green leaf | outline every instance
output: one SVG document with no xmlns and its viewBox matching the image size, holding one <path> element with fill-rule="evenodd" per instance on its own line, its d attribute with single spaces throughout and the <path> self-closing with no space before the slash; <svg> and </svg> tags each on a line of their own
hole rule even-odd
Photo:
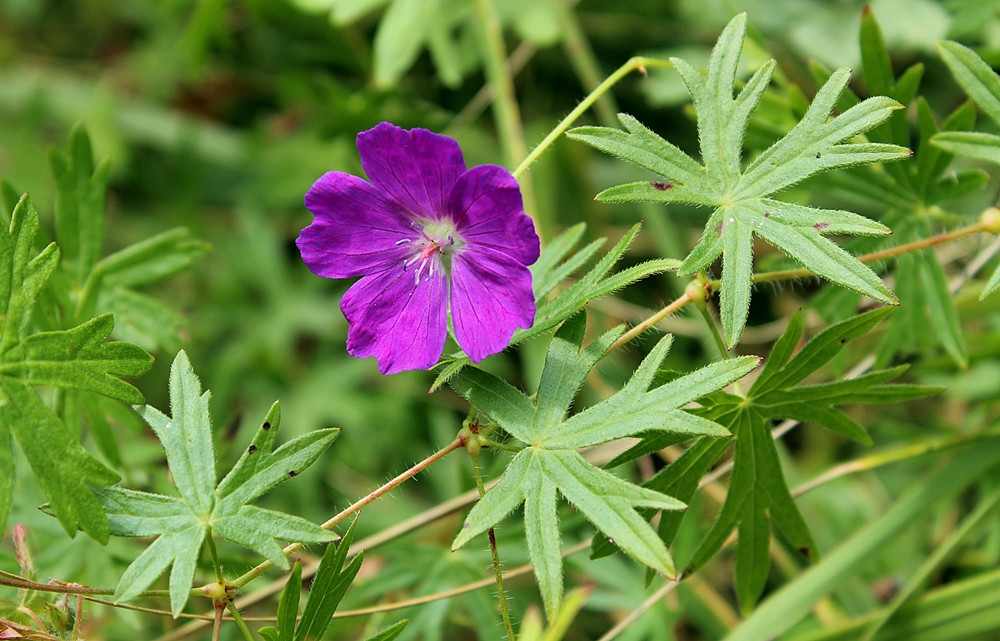
<svg viewBox="0 0 1000 641">
<path fill-rule="evenodd" d="M 516 331 L 511 340 L 511 345 L 545 333 L 582 309 L 591 301 L 610 294 L 648 276 L 678 268 L 678 261 L 671 259 L 660 259 L 645 262 L 608 277 L 615 264 L 619 261 L 638 234 L 642 224 L 635 224 L 623 237 L 589 272 L 574 284 L 550 301 L 540 306 L 536 313 L 534 324 L 531 328 Z"/>
<path fill-rule="evenodd" d="M 988 296 L 1000 289 L 1000 268 L 997 268 L 988 280 L 981 293 L 979 300 L 982 301 Z"/>
<path fill-rule="evenodd" d="M 977 132 L 945 132 L 934 135 L 931 140 L 933 144 L 943 150 L 952 154 L 974 159 L 1000 164 L 1000 136 L 992 134 Z"/>
<path fill-rule="evenodd" d="M 304 641 L 308 639 L 322 639 L 332 620 L 333 615 L 356 576 L 364 559 L 363 552 L 354 557 L 345 569 L 344 565 L 354 536 L 356 520 L 339 544 L 328 545 L 314 579 L 308 600 L 295 635 L 295 641 Z"/>
<path fill-rule="evenodd" d="M 297 561 L 288 579 L 280 597 L 276 619 L 277 633 L 274 637 L 279 641 L 293 641 L 298 614 L 298 607 L 301 595 L 302 584 L 301 573 L 301 562 Z"/>
<path fill-rule="evenodd" d="M 105 202 L 110 170 L 110 160 L 104 159 L 95 170 L 90 139 L 82 123 L 78 123 L 71 132 L 68 158 L 52 147 L 49 151 L 50 169 L 57 186 L 55 206 L 56 232 L 64 260 L 70 265 L 75 283 L 83 284 L 100 256 L 104 236 Z"/>
<path fill-rule="evenodd" d="M 416 60 L 429 34 L 438 10 L 439 0 L 392 0 L 376 31 L 373 47 L 374 67 L 374 80 L 377 86 L 385 88 L 395 85 Z"/>
<path fill-rule="evenodd" d="M 745 620 L 725 637 L 724 641 L 763 641 L 776 638 L 802 618 L 818 600 L 830 593 L 861 568 L 868 566 L 905 529 L 926 516 L 935 505 L 956 495 L 996 465 L 1000 459 L 1000 444 L 994 442 L 965 450 L 932 475 L 911 488 L 883 515 L 863 527 L 845 540 L 819 564 L 798 575 L 771 596 Z M 901 638 L 911 638 L 908 630 L 904 628 Z M 844 638 L 857 639 L 860 634 L 856 633 Z M 941 638 L 954 638 L 946 632 Z"/>
<path fill-rule="evenodd" d="M 830 120 L 829 116 L 851 77 L 847 68 L 832 73 L 799 123 L 786 135 L 742 169 L 741 152 L 747 125 L 771 79 L 774 61 L 760 67 L 736 98 L 732 97 L 736 70 L 746 28 L 746 14 L 740 14 L 729 23 L 713 50 L 707 76 L 682 59 L 670 58 L 693 98 L 697 118 L 703 166 L 629 117 L 620 116 L 625 131 L 596 127 L 573 129 L 569 135 L 666 177 L 669 182 L 642 182 L 613 187 L 597 195 L 599 201 L 681 202 L 715 207 L 701 240 L 678 269 L 682 277 L 707 268 L 720 253 L 724 255 L 720 310 L 726 344 L 733 347 L 743 330 L 749 306 L 753 262 L 752 237 L 757 234 L 818 275 L 889 305 L 897 301 L 873 271 L 828 239 L 825 234 L 887 235 L 888 228 L 852 213 L 811 208 L 774 200 L 771 196 L 815 174 L 833 169 L 909 158 L 909 149 L 890 144 L 846 142 L 886 121 L 903 105 L 883 95 L 862 101 Z"/>
<path fill-rule="evenodd" d="M 407 618 L 392 625 L 367 639 L 366 641 L 392 641 L 401 635 L 409 622 Z"/>
<path fill-rule="evenodd" d="M 661 340 L 620 393 L 567 419 L 568 408 L 585 377 L 620 334 L 620 328 L 612 329 L 584 348 L 585 316 L 581 314 L 566 320 L 550 341 L 536 403 L 498 378 L 468 366 L 451 381 L 454 388 L 507 432 L 530 446 L 517 453 L 496 485 L 484 494 L 468 516 L 452 547 L 456 550 L 498 523 L 524 502 L 525 526 L 529 552 L 550 622 L 556 617 L 563 592 L 561 548 L 557 516 L 557 496 L 561 494 L 606 536 L 627 553 L 654 570 L 671 577 L 675 570 L 666 546 L 647 521 L 647 510 L 681 510 L 684 503 L 653 489 L 636 486 L 586 462 L 575 449 L 641 433 L 682 433 L 685 437 L 729 434 L 718 424 L 679 409 L 691 401 L 711 393 L 745 375 L 759 363 L 756 357 L 732 359 L 714 364 L 650 390 L 655 376 L 671 344 L 670 336 Z"/>
<path fill-rule="evenodd" d="M 99 542 L 106 543 L 109 532 L 108 521 L 90 485 L 107 485 L 118 480 L 118 476 L 87 453 L 65 426 L 37 394 L 17 379 L 0 375 L 0 438 L 9 442 L 11 435 L 16 438 L 52 510 L 64 529 L 72 536 L 80 529 Z M 0 468 L 0 474 L 9 479 L 4 484 L 12 488 L 14 467 Z M 0 502 L 10 506 L 9 494 Z"/>
<path fill-rule="evenodd" d="M 106 342 L 114 327 L 114 318 L 110 315 L 103 315 L 70 330 L 40 333 L 29 336 L 0 357 L 0 375 L 18 378 L 31 385 L 62 388 L 93 392 L 128 403 L 143 403 L 143 395 L 134 387 L 116 377 L 120 376 L 137 377 L 149 370 L 153 358 L 140 347 L 122 342 Z"/>
<path fill-rule="evenodd" d="M 0 229 L 0 389 L 4 405 L 0 409 L 0 440 L 7 445 L 12 435 L 18 440 L 54 514 L 71 537 L 79 528 L 100 542 L 107 541 L 108 523 L 88 484 L 105 485 L 118 481 L 118 477 L 85 452 L 57 415 L 27 385 L 33 385 L 94 392 L 131 403 L 144 401 L 138 390 L 117 377 L 141 375 L 149 369 L 152 358 L 139 347 L 119 342 L 105 342 L 114 325 L 111 316 L 101 317 L 65 331 L 32 333 L 32 310 L 58 262 L 60 253 L 53 242 L 37 253 L 33 245 L 39 230 L 39 217 L 27 195 L 23 195 L 14 209 L 8 226 Z M 15 471 L 13 465 L 2 465 L 0 471 L 0 525 L 6 521 Z M 75 145 L 80 155 L 90 147 L 77 136 Z M 8 445 L 0 449 L 0 458 L 10 458 Z"/>
<path fill-rule="evenodd" d="M 869 7 L 864 7 L 860 29 L 860 41 L 864 75 L 870 94 L 890 96 L 895 88 L 895 82 L 890 58 L 880 26 Z"/>
<path fill-rule="evenodd" d="M 906 371 L 905 367 L 873 372 L 853 379 L 808 386 L 793 387 L 838 354 L 847 341 L 867 333 L 890 312 L 892 308 L 881 308 L 852 318 L 827 328 L 792 356 L 805 330 L 801 312 L 797 313 L 775 345 L 770 358 L 745 398 L 736 405 L 722 398 L 717 421 L 731 430 L 736 438 L 733 474 L 724 505 L 715 523 L 690 562 L 689 571 L 697 570 L 718 552 L 734 528 L 739 529 L 736 569 L 736 590 L 743 613 L 749 615 L 763 590 L 769 568 L 769 532 L 766 519 L 768 512 L 793 546 L 802 550 L 813 561 L 818 560 L 818 548 L 788 489 L 769 425 L 769 419 L 791 419 L 819 424 L 865 445 L 871 445 L 871 440 L 864 428 L 834 406 L 852 403 L 883 403 L 914 399 L 941 392 L 941 388 L 911 385 L 886 385 Z M 710 397 L 702 401 L 709 409 L 718 401 Z"/>
<path fill-rule="evenodd" d="M 127 288 L 143 286 L 157 282 L 189 268 L 211 248 L 209 244 L 191 238 L 190 231 L 186 228 L 180 227 L 160 233 L 107 256 L 97 263 L 95 270 L 101 274 L 104 286 L 108 288 L 122 287 Z"/>
<path fill-rule="evenodd" d="M 111 313 L 115 319 L 114 336 L 150 351 L 161 350 L 170 353 L 175 353 L 181 349 L 182 343 L 179 331 L 188 324 L 186 318 L 168 305 L 152 297 L 123 288 L 118 287 L 111 289 L 103 288 L 96 304 L 96 312 L 102 314 Z"/>
<path fill-rule="evenodd" d="M 217 486 L 209 407 L 210 392 L 204 391 L 184 351 L 179 352 L 170 370 L 171 417 L 149 406 L 136 407 L 161 441 L 179 498 L 112 487 L 97 490 L 97 500 L 106 513 L 112 534 L 131 537 L 158 537 L 127 569 L 116 589 L 116 600 L 127 601 L 148 588 L 170 566 L 171 611 L 176 618 L 187 601 L 203 540 L 214 533 L 253 550 L 284 570 L 290 565 L 276 539 L 309 543 L 328 542 L 336 535 L 304 519 L 248 504 L 275 486 L 293 477 L 312 464 L 340 432 L 335 428 L 304 434 L 274 450 L 280 419 L 280 405 L 273 404 L 252 442 L 233 468 Z"/>
<path fill-rule="evenodd" d="M 940 55 L 951 71 L 956 80 L 969 96 L 995 123 L 1000 124 L 1000 79 L 990 66 L 972 50 L 965 46 L 953 41 L 939 41 L 937 45 Z"/>
</svg>

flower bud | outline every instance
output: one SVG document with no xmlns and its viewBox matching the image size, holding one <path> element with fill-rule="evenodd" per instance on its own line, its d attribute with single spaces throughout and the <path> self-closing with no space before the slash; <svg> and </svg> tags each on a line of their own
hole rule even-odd
<svg viewBox="0 0 1000 641">
<path fill-rule="evenodd" d="M 981 214 L 980 223 L 986 230 L 994 234 L 1000 234 L 1000 208 L 994 206 L 987 209 Z"/>
<path fill-rule="evenodd" d="M 685 294 L 691 302 L 700 308 L 704 308 L 708 300 L 710 300 L 712 295 L 712 287 L 710 281 L 697 279 L 690 282 L 685 289 Z"/>
</svg>

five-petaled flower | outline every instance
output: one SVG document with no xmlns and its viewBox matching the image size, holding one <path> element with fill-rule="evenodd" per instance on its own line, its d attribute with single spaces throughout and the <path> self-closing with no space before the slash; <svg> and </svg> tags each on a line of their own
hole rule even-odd
<svg viewBox="0 0 1000 641">
<path fill-rule="evenodd" d="M 296 240 L 304 261 L 315 274 L 332 279 L 362 276 L 344 295 L 340 306 L 349 323 L 347 351 L 358 358 L 376 356 L 382 374 L 432 367 L 441 355 L 447 334 L 449 310 L 455 339 L 474 363 L 505 348 L 516 329 L 530 327 L 536 314 L 529 266 L 539 258 L 539 241 L 530 218 L 524 212 L 518 184 L 509 171 L 499 166 L 483 165 L 467 170 L 460 148 L 453 139 L 422 129 L 405 130 L 384 122 L 356 137 L 363 167 L 371 182 L 339 171 L 323 175 L 305 195 L 305 204 L 315 218 Z"/>
</svg>

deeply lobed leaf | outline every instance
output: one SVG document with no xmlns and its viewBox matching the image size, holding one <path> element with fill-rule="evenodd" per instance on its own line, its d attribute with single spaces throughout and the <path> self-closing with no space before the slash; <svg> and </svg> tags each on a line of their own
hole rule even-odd
<svg viewBox="0 0 1000 641">
<path fill-rule="evenodd" d="M 674 567 L 666 546 L 646 520 L 645 510 L 681 510 L 685 504 L 658 491 L 634 485 L 586 462 L 575 449 L 639 433 L 728 436 L 728 432 L 716 423 L 677 409 L 698 397 L 714 392 L 746 374 L 758 364 L 756 356 L 733 359 L 714 364 L 655 389 L 648 390 L 672 342 L 666 336 L 642 363 L 626 386 L 613 397 L 566 420 L 567 410 L 585 377 L 621 333 L 621 328 L 612 329 L 584 348 L 585 315 L 579 313 L 563 323 L 550 341 L 536 402 L 500 379 L 477 368 L 466 367 L 451 380 L 452 386 L 487 416 L 527 446 L 516 455 L 497 484 L 484 495 L 471 512 L 452 546 L 457 549 L 505 518 L 523 502 L 528 549 L 550 621 L 557 614 L 563 590 L 561 551 L 557 513 L 557 496 L 562 495 L 605 535 L 633 557 L 659 573 L 673 577 Z"/>
<path fill-rule="evenodd" d="M 159 536 L 127 569 L 116 589 L 116 599 L 126 601 L 144 591 L 170 566 L 171 611 L 176 618 L 186 604 L 203 538 L 214 533 L 254 551 L 284 570 L 290 565 L 276 539 L 309 543 L 329 542 L 336 535 L 305 519 L 248 504 L 311 465 L 340 433 L 334 428 L 305 434 L 274 449 L 280 418 L 280 405 L 274 403 L 250 445 L 225 478 L 216 486 L 215 463 L 209 408 L 210 392 L 204 392 L 185 352 L 179 352 L 172 365 L 170 375 L 171 417 L 149 406 L 136 407 L 162 442 L 174 484 L 182 497 L 176 498 L 113 487 L 97 490 L 97 499 L 107 514 L 112 533 L 119 536 Z"/>
<path fill-rule="evenodd" d="M 741 154 L 747 126 L 770 81 L 774 66 L 773 60 L 760 68 L 737 96 L 733 96 L 736 69 L 746 29 L 746 14 L 740 14 L 729 23 L 713 49 L 707 76 L 682 59 L 670 58 L 692 97 L 697 116 L 702 165 L 625 114 L 619 116 L 625 131 L 597 127 L 575 128 L 569 135 L 665 177 L 668 182 L 641 182 L 613 187 L 597 195 L 599 201 L 681 202 L 714 207 L 701 240 L 677 270 L 682 276 L 706 269 L 721 253 L 723 257 L 721 315 L 726 344 L 732 348 L 744 328 L 750 301 L 753 261 L 752 236 L 763 238 L 814 273 L 884 303 L 895 304 L 896 299 L 874 272 L 827 238 L 827 234 L 880 235 L 890 233 L 886 227 L 849 212 L 816 209 L 774 200 L 771 196 L 815 174 L 834 169 L 909 158 L 910 150 L 893 144 L 848 141 L 888 120 L 901 105 L 890 97 L 878 96 L 856 103 L 830 121 L 829 117 L 850 79 L 850 69 L 839 69 L 826 81 L 796 127 L 741 169 Z"/>
</svg>

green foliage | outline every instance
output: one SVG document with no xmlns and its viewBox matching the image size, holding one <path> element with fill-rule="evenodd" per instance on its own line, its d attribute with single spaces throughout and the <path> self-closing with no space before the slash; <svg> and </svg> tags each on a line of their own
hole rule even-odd
<svg viewBox="0 0 1000 641">
<path fill-rule="evenodd" d="M 107 542 L 108 523 L 88 484 L 105 485 L 118 481 L 117 475 L 87 453 L 59 418 L 29 386 L 41 386 L 90 392 L 131 403 L 143 403 L 143 396 L 136 388 L 117 377 L 136 377 L 148 371 L 152 359 L 142 348 L 122 342 L 105 343 L 115 323 L 110 316 L 100 316 L 66 331 L 32 332 L 33 309 L 59 259 L 59 250 L 53 242 L 40 251 L 34 249 L 40 220 L 27 194 L 20 199 L 11 216 L 9 229 L 0 229 L 0 349 L 0 523 L 6 522 L 13 495 L 15 469 L 11 439 L 16 438 L 62 527 L 72 536 L 79 528 L 98 541 Z"/>
<path fill-rule="evenodd" d="M 295 0 L 306 11 L 326 11 L 337 25 L 350 25 L 375 9 L 385 8 L 374 37 L 374 79 L 377 86 L 384 88 L 395 86 L 410 69 L 426 47 L 441 82 L 450 87 L 458 87 L 465 77 L 476 71 L 481 64 L 478 42 L 482 37 L 475 11 L 475 0 Z M 556 0 L 533 2 L 526 0 L 492 0 L 503 24 L 511 26 L 524 39 L 537 45 L 550 45 L 561 39 L 560 11 Z"/>
<path fill-rule="evenodd" d="M 550 300 L 545 297 L 557 286 L 576 272 L 595 254 L 605 241 L 596 239 L 570 257 L 566 258 L 582 237 L 586 226 L 581 223 L 564 232 L 545 247 L 536 263 L 531 266 L 537 309 L 533 326 L 527 329 L 518 329 L 511 338 L 510 346 L 544 334 L 581 310 L 589 303 L 652 275 L 676 269 L 680 262 L 673 259 L 656 259 L 647 261 L 610 275 L 612 269 L 625 253 L 640 231 L 641 223 L 635 225 L 582 277 Z M 439 365 L 441 371 L 431 387 L 431 391 L 436 390 L 472 361 L 460 353 L 447 355 Z"/>
<path fill-rule="evenodd" d="M 591 521 L 598 529 L 639 562 L 670 578 L 675 574 L 673 562 L 664 544 L 634 509 L 646 507 L 661 510 L 682 510 L 685 504 L 661 493 L 638 487 L 587 463 L 576 450 L 636 434 L 652 431 L 724 437 L 729 434 L 717 424 L 679 409 L 688 403 L 739 379 L 759 363 L 755 357 L 743 357 L 719 362 L 649 391 L 654 376 L 670 347 L 672 338 L 664 337 L 635 372 L 626 386 L 611 398 L 565 420 L 566 413 L 588 373 L 623 331 L 621 327 L 608 331 L 584 349 L 582 345 L 587 319 L 581 312 L 565 322 L 551 339 L 535 402 L 496 376 L 475 368 L 465 368 L 451 380 L 452 387 L 526 447 L 515 456 L 499 481 L 472 509 L 452 546 L 456 550 L 503 519 L 523 502 L 525 529 L 529 552 L 549 618 L 554 620 L 562 597 L 561 545 L 556 509 L 557 493 L 562 495 Z"/>
<path fill-rule="evenodd" d="M 188 229 L 177 228 L 152 236 L 102 258 L 110 161 L 106 158 L 95 169 L 90 137 L 81 123 L 71 131 L 68 156 L 53 148 L 49 149 L 49 167 L 57 187 L 55 205 L 56 236 L 61 252 L 61 259 L 51 281 L 48 294 L 57 308 L 47 309 L 48 321 L 61 329 L 82 322 L 96 313 L 111 313 L 119 320 L 116 335 L 152 351 L 176 352 L 182 347 L 178 331 L 185 323 L 184 319 L 168 305 L 134 289 L 154 284 L 191 267 L 208 249 L 208 244 L 192 239 Z"/>
<path fill-rule="evenodd" d="M 822 87 L 800 122 L 784 137 L 741 169 L 741 152 L 747 124 L 768 87 L 776 64 L 772 60 L 760 68 L 734 100 L 733 84 L 746 28 L 745 13 L 731 20 L 713 50 L 707 77 L 684 60 L 671 58 L 694 100 L 703 166 L 629 116 L 619 116 L 625 131 L 595 127 L 574 128 L 569 135 L 666 178 L 669 182 L 635 182 L 602 191 L 596 199 L 603 202 L 642 202 L 685 203 L 714 207 L 701 240 L 678 269 L 681 276 L 706 269 L 722 253 L 723 257 L 721 316 L 727 347 L 734 346 L 743 330 L 749 309 L 753 263 L 752 239 L 755 234 L 775 246 L 814 273 L 884 303 L 895 304 L 896 299 L 873 271 L 823 236 L 827 234 L 882 235 L 890 233 L 887 227 L 848 211 L 823 210 L 777 200 L 769 197 L 818 173 L 838 168 L 908 158 L 909 150 L 889 143 L 844 143 L 889 119 L 900 104 L 887 97 L 870 98 L 828 121 L 828 117 L 850 78 L 850 69 L 839 69 Z"/>
<path fill-rule="evenodd" d="M 172 364 L 170 377 L 171 418 L 147 405 L 138 410 L 155 432 L 164 449 L 179 498 L 113 487 L 101 488 L 96 494 L 109 519 L 111 535 L 133 537 L 158 537 L 126 570 L 115 591 L 115 599 L 126 602 L 144 592 L 171 564 L 170 585 L 171 610 L 176 618 L 188 599 L 201 546 L 213 533 L 255 551 L 282 569 L 289 569 L 289 562 L 275 539 L 313 543 L 331 541 L 335 535 L 300 517 L 249 505 L 267 492 L 310 466 L 340 433 L 338 429 L 319 430 L 293 439 L 274 450 L 280 419 L 280 405 L 275 402 L 252 442 L 229 473 L 216 485 L 215 458 L 209 412 L 210 391 L 203 392 L 184 351 L 180 351 Z"/>
<path fill-rule="evenodd" d="M 929 511 L 936 503 L 947 500 L 975 481 L 977 477 L 1000 463 L 1000 451 L 995 444 L 966 450 L 930 476 L 923 479 L 903 495 L 888 512 L 859 530 L 849 539 L 844 541 L 819 564 L 807 570 L 785 585 L 752 614 L 742 625 L 726 637 L 724 641 L 763 641 L 773 638 L 790 627 L 805 614 L 816 601 L 831 592 L 868 560 L 876 556 L 905 529 L 919 519 L 925 518 Z"/>
<path fill-rule="evenodd" d="M 1000 124 L 1000 79 L 990 66 L 972 50 L 956 42 L 944 41 L 938 43 L 939 53 L 960 85 L 968 95 L 994 123 Z M 949 153 L 1000 165 L 1000 135 L 971 131 L 971 126 L 962 131 L 937 133 L 932 139 L 932 144 Z M 980 301 L 1000 289 L 1000 269 L 996 269 L 980 295 Z"/>
<path fill-rule="evenodd" d="M 916 102 L 920 138 L 915 153 L 916 162 L 884 165 L 884 172 L 869 166 L 852 168 L 825 177 L 820 183 L 854 199 L 859 199 L 883 211 L 882 220 L 894 230 L 893 238 L 864 243 L 866 250 L 880 250 L 931 236 L 941 220 L 955 219 L 947 204 L 985 185 L 990 176 L 978 169 L 966 169 L 954 174 L 948 174 L 954 157 L 931 142 L 942 132 L 964 132 L 973 129 L 976 115 L 970 103 L 957 107 L 939 127 L 927 101 L 921 96 Z M 961 368 L 967 365 L 968 357 L 956 306 L 948 287 L 943 267 L 932 249 L 899 256 L 895 259 L 896 291 L 902 307 L 891 319 L 878 353 L 880 365 L 888 362 L 901 352 L 915 352 L 941 345 Z M 870 93 L 891 97 L 904 105 L 913 104 L 923 73 L 923 64 L 913 64 L 895 80 L 880 25 L 872 11 L 863 15 L 860 37 L 864 74 Z M 870 132 L 869 137 L 874 141 L 911 146 L 910 129 L 903 112 L 895 112 L 889 122 Z M 815 305 L 826 318 L 840 319 L 856 298 L 831 290 L 816 300 Z M 830 73 L 817 64 L 811 69 L 818 82 L 825 82 Z M 848 91 L 844 94 L 852 105 L 858 102 L 857 97 Z"/>
<path fill-rule="evenodd" d="M 360 569 L 364 558 L 364 551 L 358 554 L 344 567 L 355 532 L 356 521 L 348 530 L 339 544 L 328 544 L 311 586 L 308 600 L 299 618 L 299 602 L 302 588 L 301 563 L 296 563 L 282 592 L 278 607 L 276 627 L 263 627 L 258 632 L 267 641 L 305 641 L 322 639 L 331 622 L 332 617 Z M 404 620 L 371 637 L 366 641 L 390 641 L 398 636 L 409 622 Z"/>
<path fill-rule="evenodd" d="M 852 318 L 827 328 L 795 353 L 804 328 L 801 311 L 794 316 L 787 330 L 775 344 L 770 357 L 745 398 L 733 395 L 717 395 L 707 400 L 706 415 L 730 429 L 736 437 L 733 474 L 723 508 L 715 524 L 691 560 L 688 571 L 697 570 L 718 552 L 735 527 L 739 532 L 736 565 L 736 590 L 744 615 L 752 610 L 764 587 L 770 565 L 768 512 L 790 543 L 815 562 L 820 552 L 788 488 L 768 425 L 770 419 L 790 419 L 817 424 L 865 445 L 871 445 L 871 439 L 864 428 L 835 406 L 859 403 L 883 403 L 904 401 L 941 392 L 941 388 L 913 385 L 886 384 L 905 372 L 905 367 L 876 371 L 854 378 L 824 384 L 798 385 L 803 380 L 837 355 L 847 342 L 865 334 L 888 315 L 892 308 L 882 308 Z"/>
</svg>

